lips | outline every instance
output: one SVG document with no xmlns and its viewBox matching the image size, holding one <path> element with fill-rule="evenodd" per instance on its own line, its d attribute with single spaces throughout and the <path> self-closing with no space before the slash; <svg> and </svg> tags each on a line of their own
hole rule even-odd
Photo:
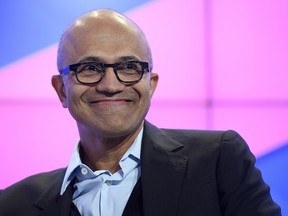
<svg viewBox="0 0 288 216">
<path fill-rule="evenodd" d="M 105 98 L 101 99 L 91 100 L 89 100 L 89 103 L 94 104 L 118 104 L 127 103 L 134 102 L 130 99 L 118 98 L 112 98 L 114 99 L 108 98 L 103 99 Z"/>
<path fill-rule="evenodd" d="M 127 104 L 125 105 L 139 101 L 139 97 L 136 92 L 129 92 L 110 95 L 100 94 L 98 94 L 94 92 L 86 92 L 86 94 L 83 94 L 82 97 L 81 96 L 83 102 L 88 103 L 93 105 L 108 104 Z"/>
</svg>

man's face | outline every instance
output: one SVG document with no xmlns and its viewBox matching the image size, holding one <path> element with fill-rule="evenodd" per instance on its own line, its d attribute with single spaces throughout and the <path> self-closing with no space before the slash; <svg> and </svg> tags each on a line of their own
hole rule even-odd
<svg viewBox="0 0 288 216">
<path fill-rule="evenodd" d="M 64 107 L 67 107 L 77 123 L 80 133 L 87 133 L 102 137 L 116 137 L 128 135 L 136 131 L 143 121 L 150 105 L 150 100 L 157 84 L 158 78 L 157 74 L 153 73 L 145 73 L 141 81 L 132 85 L 126 85 L 118 81 L 114 73 L 112 68 L 107 68 L 104 77 L 99 83 L 91 85 L 80 84 L 77 80 L 73 72 L 63 76 L 63 86 L 60 75 L 56 79 L 58 84 L 53 84 L 61 100 Z M 81 25 L 77 26 L 65 37 L 63 63 L 66 66 L 80 62 L 93 61 L 110 64 L 118 62 L 122 62 L 126 59 L 148 61 L 147 52 L 147 45 L 145 41 L 135 29 L 122 24 L 105 21 L 98 21 L 97 25 L 91 21 Z"/>
</svg>

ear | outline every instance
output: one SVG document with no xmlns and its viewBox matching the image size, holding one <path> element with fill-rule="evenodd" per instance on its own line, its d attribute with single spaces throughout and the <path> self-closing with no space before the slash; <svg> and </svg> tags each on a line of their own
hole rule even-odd
<svg viewBox="0 0 288 216">
<path fill-rule="evenodd" d="M 157 73 L 151 72 L 150 75 L 150 97 L 152 97 L 154 93 L 158 83 L 159 77 Z"/>
<path fill-rule="evenodd" d="M 55 90 L 61 102 L 63 107 L 66 108 L 67 108 L 67 99 L 64 86 L 64 82 L 62 76 L 60 75 L 53 75 L 51 79 L 51 83 Z"/>
</svg>

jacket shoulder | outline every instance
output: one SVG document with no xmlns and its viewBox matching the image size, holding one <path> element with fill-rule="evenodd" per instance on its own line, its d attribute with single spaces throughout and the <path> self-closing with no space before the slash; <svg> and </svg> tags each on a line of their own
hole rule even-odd
<svg viewBox="0 0 288 216">
<path fill-rule="evenodd" d="M 63 168 L 59 169 L 47 172 L 39 173 L 28 177 L 8 187 L 2 191 L 2 194 L 4 194 L 15 189 L 19 189 L 23 187 L 28 189 L 28 188 L 33 190 L 44 189 L 49 187 L 52 185 L 57 186 L 55 185 L 61 184 L 64 177 L 65 172 L 66 168 Z"/>
<path fill-rule="evenodd" d="M 200 130 L 194 130 L 176 129 L 161 129 L 166 135 L 171 137 L 172 138 L 179 139 L 181 138 L 185 140 L 185 139 L 189 139 L 193 138 L 195 139 L 199 139 L 204 140 L 202 139 L 211 140 L 217 140 L 221 139 L 221 138 L 226 131 Z"/>
<path fill-rule="evenodd" d="M 240 148 L 249 148 L 247 144 L 243 138 L 235 131 L 231 130 L 222 131 L 218 130 L 202 130 L 168 129 L 162 128 L 161 130 L 148 122 L 145 122 L 146 133 L 144 137 L 150 142 L 157 142 L 157 146 L 163 149 L 175 151 L 177 149 L 185 155 L 187 153 L 197 152 L 198 155 L 202 155 L 201 152 L 205 155 L 211 155 L 211 154 L 215 156 L 219 154 L 222 148 L 227 146 L 229 149 Z M 149 141 L 147 137 L 151 137 Z"/>
<path fill-rule="evenodd" d="M 221 147 L 222 144 L 233 143 L 240 143 L 246 145 L 246 143 L 242 137 L 235 131 L 231 130 L 224 131 L 210 130 L 195 130 L 165 129 L 161 129 L 165 135 L 179 142 L 185 146 L 188 145 L 198 146 L 198 145 L 202 147 L 217 147 L 215 148 Z M 230 141 L 234 141 L 235 142 L 230 142 Z"/>
<path fill-rule="evenodd" d="M 236 157 L 240 157 L 238 161 L 241 161 L 243 155 L 246 155 L 251 163 L 255 163 L 255 158 L 245 140 L 236 132 L 232 130 L 223 131 L 197 130 L 183 130 L 165 129 L 161 129 L 166 136 L 180 144 L 182 147 L 178 148 L 177 152 L 181 154 L 186 156 L 190 161 L 194 161 L 203 162 L 203 164 L 209 164 L 216 169 L 216 166 L 220 165 L 219 161 L 220 162 L 230 160 L 234 161 L 233 158 Z"/>
<path fill-rule="evenodd" d="M 15 206 L 22 206 L 31 207 L 37 200 L 40 196 L 48 191 L 51 196 L 56 195 L 60 190 L 61 186 L 65 173 L 66 168 L 62 168 L 53 171 L 42 173 L 37 174 L 26 178 L 12 185 L 1 191 L 0 196 L 0 216 L 2 210 L 15 208 Z"/>
</svg>

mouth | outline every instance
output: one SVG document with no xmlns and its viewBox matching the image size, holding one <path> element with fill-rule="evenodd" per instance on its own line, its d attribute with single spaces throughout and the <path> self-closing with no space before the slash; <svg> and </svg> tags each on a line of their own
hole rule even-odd
<svg viewBox="0 0 288 216">
<path fill-rule="evenodd" d="M 88 103 L 92 104 L 111 105 L 118 105 L 125 104 L 133 102 L 132 100 L 128 99 L 122 99 L 118 98 L 120 99 L 105 99 L 93 100 Z"/>
</svg>

